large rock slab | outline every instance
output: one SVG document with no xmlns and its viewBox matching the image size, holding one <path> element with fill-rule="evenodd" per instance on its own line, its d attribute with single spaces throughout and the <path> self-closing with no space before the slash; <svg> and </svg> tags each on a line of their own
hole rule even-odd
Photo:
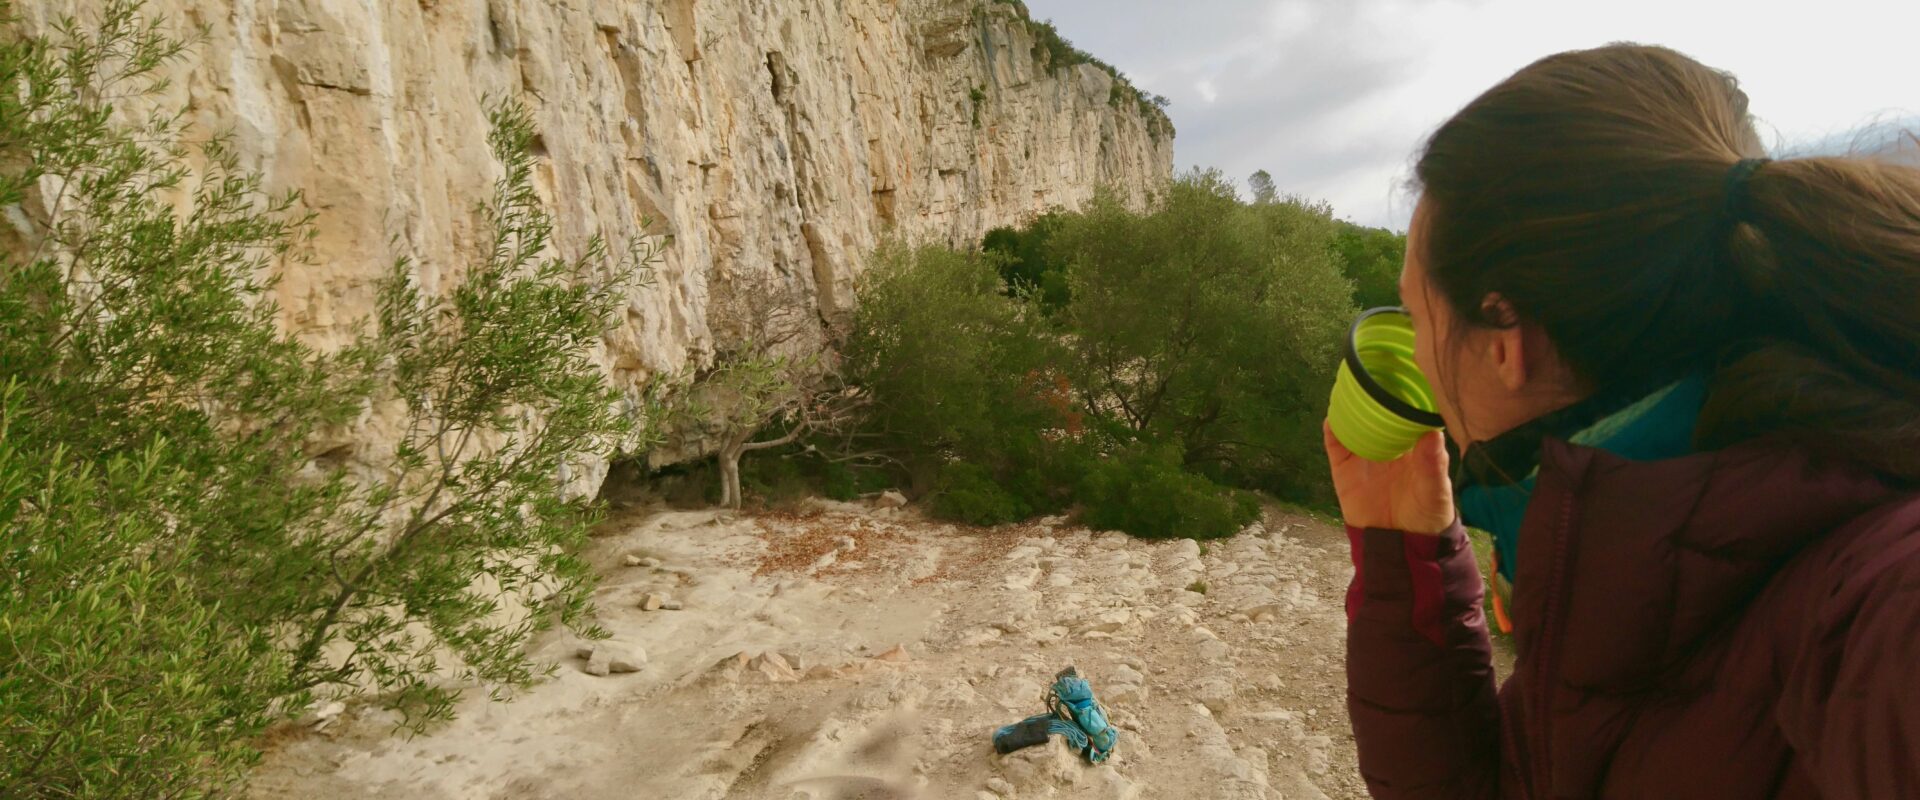
<svg viewBox="0 0 1920 800">
<path fill-rule="evenodd" d="M 486 246 L 475 202 L 487 197 L 500 169 L 488 151 L 485 98 L 516 97 L 533 109 L 540 132 L 534 178 L 538 195 L 555 214 L 554 250 L 577 256 L 596 235 L 618 247 L 641 235 L 674 236 L 650 284 L 636 288 L 596 357 L 619 388 L 635 392 L 653 375 L 698 366 L 747 335 L 748 307 L 771 293 L 814 327 L 796 346 L 815 348 L 852 308 L 854 279 L 865 254 L 889 228 L 905 239 L 975 245 L 984 232 L 1057 206 L 1076 207 L 1105 184 L 1137 204 L 1172 173 L 1172 133 L 1163 115 L 1130 102 L 1110 103 L 1103 73 L 1089 65 L 1051 71 L 1037 54 L 1035 30 L 1013 5 L 972 0 L 848 0 L 834 3 L 731 0 L 560 3 L 535 0 L 380 2 L 151 0 L 145 9 L 177 30 L 205 26 L 188 58 L 168 66 L 171 105 L 185 109 L 197 140 L 224 132 L 239 163 L 262 172 L 269 194 L 297 188 L 318 215 L 309 261 L 284 275 L 272 293 L 287 329 L 322 348 L 344 344 L 374 311 L 374 280 L 404 256 L 427 291 L 444 290 Z M 343 439 L 356 461 L 381 464 L 400 431 L 376 414 Z M 24 3 L 16 7 L 28 31 L 48 32 L 71 3 Z M 655 462 L 681 461 L 712 450 L 713 442 L 691 433 L 651 452 Z M 605 461 L 589 458 L 561 476 L 577 491 L 591 493 L 606 475 Z"/>
</svg>

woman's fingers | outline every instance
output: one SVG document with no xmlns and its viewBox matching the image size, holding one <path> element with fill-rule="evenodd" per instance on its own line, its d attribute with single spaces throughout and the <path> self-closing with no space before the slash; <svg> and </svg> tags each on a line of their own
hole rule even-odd
<svg viewBox="0 0 1920 800">
<path fill-rule="evenodd" d="M 1329 421 L 1323 420 L 1323 444 L 1329 460 L 1331 478 L 1343 518 L 1350 521 L 1356 517 L 1355 493 L 1362 488 L 1355 485 L 1357 477 L 1353 466 L 1356 456 L 1341 443 L 1334 434 Z"/>
<path fill-rule="evenodd" d="M 1346 522 L 1356 527 L 1399 530 L 1425 535 L 1442 532 L 1451 525 L 1454 513 L 1444 433 L 1435 431 L 1422 436 L 1409 453 L 1391 462 L 1375 463 L 1363 460 L 1338 441 L 1328 424 L 1323 423 L 1323 443 L 1328 455 L 1336 495 Z"/>
<path fill-rule="evenodd" d="M 1344 445 L 1340 443 L 1332 431 L 1330 421 L 1323 420 L 1323 444 L 1329 458 L 1330 466 L 1337 469 L 1343 464 L 1351 460 L 1355 456 Z"/>
</svg>

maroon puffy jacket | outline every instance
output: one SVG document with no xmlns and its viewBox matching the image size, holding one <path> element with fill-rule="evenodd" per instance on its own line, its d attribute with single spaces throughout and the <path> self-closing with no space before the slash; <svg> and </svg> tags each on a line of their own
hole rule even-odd
<svg viewBox="0 0 1920 800">
<path fill-rule="evenodd" d="M 1920 798 L 1920 495 L 1898 492 L 1861 471 L 1754 444 L 1663 461 L 1639 462 L 1549 439 L 1521 534 L 1512 612 L 1518 653 L 1516 671 L 1495 696 L 1479 572 L 1460 526 L 1437 538 L 1379 530 L 1351 531 L 1357 573 L 1347 601 L 1349 704 L 1363 776 L 1377 798 Z"/>
</svg>

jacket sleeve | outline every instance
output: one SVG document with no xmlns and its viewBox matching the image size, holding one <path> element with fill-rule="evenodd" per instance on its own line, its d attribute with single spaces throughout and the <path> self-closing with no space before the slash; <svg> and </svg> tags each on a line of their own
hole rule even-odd
<svg viewBox="0 0 1920 800">
<path fill-rule="evenodd" d="M 1920 797 L 1920 533 L 1881 554 L 1880 569 L 1866 567 L 1834 589 L 1811 626 L 1812 632 L 1786 676 L 1781 713 L 1784 731 L 1822 797 L 1834 799 Z"/>
<path fill-rule="evenodd" d="M 1356 573 L 1348 594 L 1347 668 L 1349 709 L 1357 745 L 1361 772 L 1374 798 L 1498 798 L 1502 779 L 1498 704 L 1491 665 L 1491 646 L 1482 607 L 1484 587 L 1463 527 L 1457 523 L 1441 536 L 1408 535 L 1396 531 L 1348 529 Z"/>
</svg>

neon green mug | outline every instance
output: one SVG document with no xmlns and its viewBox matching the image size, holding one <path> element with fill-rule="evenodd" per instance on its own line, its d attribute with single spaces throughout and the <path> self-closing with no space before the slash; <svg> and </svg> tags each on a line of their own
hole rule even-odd
<svg viewBox="0 0 1920 800">
<path fill-rule="evenodd" d="M 1351 326 L 1331 395 L 1328 420 L 1335 437 L 1354 454 L 1373 461 L 1390 461 L 1408 453 L 1424 434 L 1443 427 L 1432 388 L 1416 364 L 1414 356 L 1415 330 L 1404 308 L 1382 307 L 1363 311 Z"/>
</svg>

